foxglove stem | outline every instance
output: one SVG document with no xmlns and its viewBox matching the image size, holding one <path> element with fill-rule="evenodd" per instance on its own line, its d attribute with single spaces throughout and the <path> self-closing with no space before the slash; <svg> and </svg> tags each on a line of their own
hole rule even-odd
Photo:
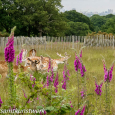
<svg viewBox="0 0 115 115">
<path fill-rule="evenodd" d="M 79 108 L 79 79 L 78 75 L 79 75 L 77 70 L 77 76 L 78 88 L 78 110 Z"/>
<path fill-rule="evenodd" d="M 109 114 L 108 113 L 110 114 L 110 102 L 111 104 L 110 99 L 109 87 L 109 83 L 106 83 L 105 86 L 105 99 L 106 97 L 105 102 L 106 100 L 105 109 L 105 113 Z"/>
<path fill-rule="evenodd" d="M 9 93 L 10 97 L 9 102 L 10 106 L 13 107 L 15 103 L 16 94 L 15 89 L 14 82 L 13 69 L 13 63 L 11 61 L 9 64 L 8 62 L 9 72 Z"/>
</svg>

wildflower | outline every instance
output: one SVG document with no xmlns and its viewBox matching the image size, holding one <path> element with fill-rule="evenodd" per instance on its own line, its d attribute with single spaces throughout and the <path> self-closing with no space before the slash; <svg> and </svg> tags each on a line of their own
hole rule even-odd
<svg viewBox="0 0 115 115">
<path fill-rule="evenodd" d="M 66 81 L 64 81 L 62 87 L 62 88 L 66 90 Z"/>
<path fill-rule="evenodd" d="M 16 61 L 16 65 L 19 65 L 17 64 L 22 63 L 22 56 L 23 50 L 21 50 L 21 52 L 18 56 L 17 54 Z"/>
<path fill-rule="evenodd" d="M 81 115 L 83 115 L 84 114 L 85 108 L 87 106 L 84 106 L 80 114 Z"/>
<path fill-rule="evenodd" d="M 40 110 L 40 115 L 42 115 L 42 112 Z"/>
<path fill-rule="evenodd" d="M 2 103 L 3 103 L 1 99 L 1 96 L 0 99 L 0 108 Z"/>
<path fill-rule="evenodd" d="M 86 104 L 80 112 L 79 108 L 78 111 L 74 114 L 77 115 L 83 115 L 83 113 L 84 115 Z"/>
<path fill-rule="evenodd" d="M 46 79 L 47 79 L 46 85 L 48 88 L 49 84 L 49 76 L 47 75 Z"/>
<path fill-rule="evenodd" d="M 82 51 L 81 49 L 80 57 L 82 58 Z"/>
<path fill-rule="evenodd" d="M 44 109 L 44 114 L 46 114 L 46 111 Z"/>
<path fill-rule="evenodd" d="M 58 72 L 56 76 L 54 83 L 55 91 L 56 94 L 58 91 L 58 86 L 57 88 L 58 84 Z"/>
<path fill-rule="evenodd" d="M 53 71 L 53 66 L 51 69 L 51 59 L 49 59 L 49 63 L 48 72 L 51 72 L 51 76 L 47 75 L 46 80 L 47 78 L 46 86 L 49 86 L 51 81 L 52 83 L 53 81 L 54 74 Z"/>
<path fill-rule="evenodd" d="M 14 41 L 14 34 L 11 34 L 11 35 L 8 40 L 8 43 L 6 44 L 5 53 L 5 60 L 8 62 L 13 62 L 15 57 L 14 58 L 15 53 L 14 46 L 13 47 Z"/>
<path fill-rule="evenodd" d="M 79 115 L 80 111 L 79 108 L 78 110 L 75 114 L 75 115 Z"/>
<path fill-rule="evenodd" d="M 81 93 L 81 97 L 84 98 L 85 96 L 85 92 L 83 90 L 79 93 Z"/>
<path fill-rule="evenodd" d="M 113 74 L 112 75 L 114 65 L 111 65 L 113 66 L 109 69 L 111 70 L 107 70 L 105 66 L 105 63 L 104 66 L 104 74 L 105 72 L 104 79 L 105 83 L 106 81 L 109 82 L 113 79 L 112 78 Z"/>
<path fill-rule="evenodd" d="M 70 77 L 69 72 L 67 69 L 66 64 L 65 64 L 63 72 L 63 78 L 64 78 L 62 82 L 63 83 L 62 88 L 66 90 L 66 84 L 67 80 L 68 80 L 70 79 L 66 76 L 69 75 Z"/>
<path fill-rule="evenodd" d="M 48 73 L 51 68 L 51 59 L 49 59 L 49 62 Z"/>
<path fill-rule="evenodd" d="M 23 89 L 24 97 L 27 98 L 27 95 L 26 97 L 25 93 Z"/>
<path fill-rule="evenodd" d="M 53 78 L 54 74 L 53 72 L 53 68 L 52 66 L 51 73 L 50 81 L 53 82 Z"/>
<path fill-rule="evenodd" d="M 33 86 L 34 88 L 36 79 L 35 76 L 33 80 L 34 84 L 32 84 L 32 88 Z"/>
<path fill-rule="evenodd" d="M 84 75 L 84 72 L 86 72 L 86 70 L 85 66 L 81 63 L 80 59 L 76 56 L 76 58 L 74 62 L 75 71 L 77 72 L 79 68 L 80 69 L 81 77 L 85 76 Z"/>
<path fill-rule="evenodd" d="M 73 108 L 71 101 L 70 102 L 70 103 L 71 106 L 69 107 Z"/>
<path fill-rule="evenodd" d="M 76 58 L 74 62 L 74 66 L 77 73 L 78 69 L 80 69 L 81 62 L 80 61 L 78 57 L 76 55 Z"/>
<path fill-rule="evenodd" d="M 100 85 L 97 85 L 96 81 L 95 83 L 96 87 L 95 92 L 98 93 L 96 94 L 101 96 L 101 91 L 102 93 L 101 89 L 103 84 L 102 82 Z"/>
</svg>

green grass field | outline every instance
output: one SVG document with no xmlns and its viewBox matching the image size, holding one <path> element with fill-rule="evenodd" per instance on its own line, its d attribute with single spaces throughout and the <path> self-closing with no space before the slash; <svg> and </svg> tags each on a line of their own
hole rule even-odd
<svg viewBox="0 0 115 115">
<path fill-rule="evenodd" d="M 104 85 L 103 83 L 102 90 L 102 95 L 98 97 L 100 98 L 97 101 L 97 96 L 95 92 L 95 78 L 93 77 L 94 75 L 97 79 L 98 83 L 100 83 L 104 78 L 104 72 L 102 59 L 103 59 L 104 56 L 106 62 L 107 68 L 109 68 L 111 64 L 115 59 L 115 52 L 112 47 L 104 48 L 100 48 L 85 47 L 82 51 L 82 59 L 87 71 L 85 72 L 86 80 L 86 89 L 87 89 L 86 93 L 89 94 L 93 94 L 87 96 L 87 101 L 88 99 L 91 105 L 92 103 L 92 105 L 89 110 L 89 114 L 92 110 L 95 110 L 97 106 L 98 112 L 98 114 L 103 115 L 105 110 L 104 105 L 105 107 L 105 101 L 104 103 L 105 97 L 105 90 Z M 67 48 L 66 50 L 60 49 L 54 49 L 50 50 L 50 49 L 45 51 L 41 49 L 42 50 L 37 50 L 37 56 L 44 55 L 42 56 L 46 56 L 48 54 L 51 58 L 55 59 L 59 58 L 56 54 L 57 52 L 63 55 L 66 52 L 71 55 L 71 57 L 68 61 L 68 67 L 70 75 L 69 80 L 67 84 L 67 92 L 62 96 L 70 95 L 73 107 L 76 110 L 78 110 L 77 103 L 78 103 L 77 92 L 78 92 L 77 85 L 77 73 L 76 73 L 74 68 L 75 52 L 74 50 Z M 110 83 L 111 101 L 111 115 L 114 115 L 115 111 L 115 97 L 114 99 L 115 93 L 115 89 L 114 85 L 115 81 L 115 68 L 113 68 L 113 77 L 111 82 Z M 0 97 L 1 97 L 3 101 L 3 105 L 7 104 L 8 94 L 8 83 L 6 79 L 5 81 L 0 83 Z M 24 99 L 24 95 L 22 90 L 23 88 L 26 92 L 26 94 L 29 94 L 27 87 L 25 87 L 23 83 L 22 85 L 19 80 L 16 81 L 17 87 L 17 93 L 19 97 L 19 101 L 23 104 L 25 102 L 21 99 Z M 59 92 L 61 96 L 61 82 L 63 78 L 63 74 L 62 74 L 64 66 L 64 64 L 60 64 L 58 69 L 59 77 Z M 4 60 L 4 53 L 2 52 L 0 52 L 0 59 L 3 60 Z M 81 77 L 79 74 L 80 90 L 82 89 L 81 79 Z M 75 49 L 78 54 L 79 49 Z M 42 103 L 43 102 L 38 102 L 38 104 Z M 18 54 L 18 51 L 15 53 Z M 32 104 L 31 107 L 33 107 Z M 72 114 L 74 113 L 69 113 Z M 82 100 L 81 98 L 80 100 Z"/>
</svg>

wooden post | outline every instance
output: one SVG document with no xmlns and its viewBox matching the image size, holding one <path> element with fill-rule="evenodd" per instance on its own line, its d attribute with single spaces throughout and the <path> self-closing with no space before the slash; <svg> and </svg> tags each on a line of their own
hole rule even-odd
<svg viewBox="0 0 115 115">
<path fill-rule="evenodd" d="M 44 48 L 46 52 L 46 44 L 47 46 L 46 41 L 46 36 L 44 36 Z"/>
<path fill-rule="evenodd" d="M 113 50 L 114 48 L 114 35 L 113 37 Z"/>
<path fill-rule="evenodd" d="M 72 36 L 72 48 L 74 48 L 74 36 Z"/>
</svg>

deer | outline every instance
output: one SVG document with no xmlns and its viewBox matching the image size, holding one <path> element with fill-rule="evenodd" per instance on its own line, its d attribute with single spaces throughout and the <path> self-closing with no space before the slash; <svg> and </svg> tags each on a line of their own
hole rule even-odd
<svg viewBox="0 0 115 115">
<path fill-rule="evenodd" d="M 13 72 L 17 74 L 15 80 L 15 82 L 18 76 L 19 70 L 19 68 L 20 67 L 20 70 L 21 68 L 23 72 L 31 72 L 37 71 L 37 68 L 39 68 L 39 71 L 42 64 L 41 65 L 40 60 L 36 60 L 34 61 L 28 58 L 29 61 L 31 62 L 30 65 L 26 66 L 24 66 L 20 64 L 21 65 L 18 67 L 18 65 L 16 65 L 15 61 L 13 64 Z M 0 74 L 2 75 L 2 79 L 6 78 L 8 75 L 8 66 L 6 61 L 2 60 L 0 60 Z M 37 66 L 36 67 L 36 65 L 37 65 Z M 30 70 L 31 70 L 32 71 L 30 71 Z"/>
<path fill-rule="evenodd" d="M 57 55 L 62 58 L 58 59 L 54 59 L 54 62 L 55 60 L 57 64 L 62 64 L 66 62 L 67 62 L 67 61 L 71 56 L 70 54 L 70 56 L 66 53 L 68 52 L 65 52 L 65 56 L 63 56 L 57 52 Z"/>
<path fill-rule="evenodd" d="M 45 57 L 41 56 L 40 57 L 36 56 L 32 56 L 30 57 L 22 56 L 27 58 L 23 59 L 25 62 L 25 66 L 26 66 L 30 65 L 30 61 L 26 59 L 29 58 L 32 60 L 37 60 L 37 59 L 41 60 L 43 68 L 42 66 L 42 70 L 47 70 L 48 68 L 49 61 L 49 57 Z M 66 51 L 65 54 L 65 56 L 63 56 L 57 52 L 57 55 L 61 57 L 60 59 L 51 59 L 53 70 L 53 71 L 57 71 L 58 67 L 58 64 L 62 64 L 66 62 L 67 62 L 67 61 L 71 56 L 68 55 Z M 26 53 L 23 53 L 24 56 Z M 39 70 L 39 69 L 38 68 L 38 70 Z"/>
<path fill-rule="evenodd" d="M 35 49 L 31 49 L 29 52 L 29 57 L 31 57 L 32 55 L 32 57 L 36 56 L 36 50 Z"/>
</svg>

